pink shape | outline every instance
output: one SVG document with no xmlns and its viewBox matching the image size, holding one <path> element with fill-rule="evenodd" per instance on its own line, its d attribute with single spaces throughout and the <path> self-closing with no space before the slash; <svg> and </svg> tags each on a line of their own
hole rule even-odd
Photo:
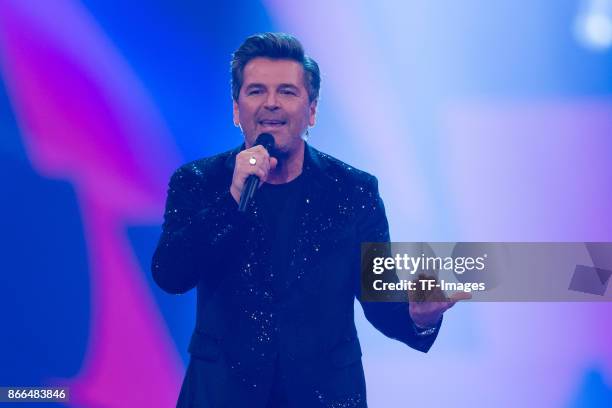
<svg viewBox="0 0 612 408">
<path fill-rule="evenodd" d="M 136 78 L 129 72 L 84 10 L 70 1 L 54 1 L 52 13 L 42 15 L 31 2 L 0 2 L 0 49 L 6 81 L 31 161 L 36 169 L 47 176 L 67 179 L 74 183 L 83 216 L 90 264 L 92 312 L 88 349 L 79 376 L 68 381 L 74 406 L 138 407 L 165 407 L 174 405 L 178 393 L 183 367 L 132 253 L 125 231 L 125 222 L 160 222 L 168 176 L 179 160 L 171 141 Z M 83 53 L 75 52 L 72 36 L 79 38 Z M 59 29 L 65 30 L 64 35 L 56 35 Z"/>
</svg>

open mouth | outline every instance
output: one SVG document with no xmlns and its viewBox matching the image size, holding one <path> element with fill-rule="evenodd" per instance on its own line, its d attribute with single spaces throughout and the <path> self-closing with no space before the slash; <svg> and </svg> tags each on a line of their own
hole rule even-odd
<svg viewBox="0 0 612 408">
<path fill-rule="evenodd" d="M 269 127 L 278 127 L 282 126 L 286 124 L 286 121 L 278 120 L 272 120 L 264 119 L 266 120 L 262 120 L 258 121 L 258 124 L 262 126 Z"/>
</svg>

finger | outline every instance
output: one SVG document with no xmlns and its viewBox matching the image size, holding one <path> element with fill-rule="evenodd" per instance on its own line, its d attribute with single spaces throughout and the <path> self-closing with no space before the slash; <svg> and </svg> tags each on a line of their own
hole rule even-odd
<svg viewBox="0 0 612 408">
<path fill-rule="evenodd" d="M 263 167 L 266 173 L 270 170 L 270 162 L 271 158 L 267 151 L 266 150 L 262 148 L 262 150 L 260 151 L 255 152 L 248 157 L 247 162 L 250 157 L 255 157 L 255 158 L 257 162 L 255 166 L 259 167 Z"/>
<path fill-rule="evenodd" d="M 278 164 L 278 159 L 274 157 L 270 157 L 269 164 L 269 166 L 270 170 L 274 170 Z"/>
<path fill-rule="evenodd" d="M 268 167 L 264 165 L 263 165 L 259 168 L 258 177 L 260 181 L 260 186 L 264 184 L 267 180 L 269 172 L 268 169 Z"/>
<path fill-rule="evenodd" d="M 259 180 L 261 182 L 265 182 L 266 176 L 266 172 L 261 168 L 252 168 L 254 169 L 249 169 L 250 171 L 250 175 L 252 175 L 256 176 Z"/>
<path fill-rule="evenodd" d="M 251 174 L 256 174 L 256 170 L 259 168 L 265 167 L 267 172 L 268 162 L 268 158 L 263 153 L 259 152 L 252 152 L 247 154 L 240 157 L 240 167 L 243 168 L 246 173 Z M 250 160 L 253 158 L 255 159 L 255 164 L 251 164 Z"/>
<path fill-rule="evenodd" d="M 269 153 L 267 149 L 260 145 L 258 145 L 247 150 L 251 150 L 256 153 L 261 155 L 266 158 L 269 156 Z"/>
<path fill-rule="evenodd" d="M 257 175 L 257 171 L 261 166 L 260 162 L 262 162 L 260 158 L 253 154 L 249 155 L 249 156 L 242 159 L 240 164 L 240 168 L 243 173 L 245 173 L 246 178 L 250 175 Z M 248 161 L 252 158 L 255 158 L 256 162 L 257 163 L 253 165 Z"/>
<path fill-rule="evenodd" d="M 259 145 L 256 145 L 244 150 L 243 152 L 252 153 L 260 151 L 263 149 L 263 146 Z"/>
<path fill-rule="evenodd" d="M 465 292 L 456 292 L 451 295 L 443 308 L 443 312 L 451 308 L 459 301 L 464 300 L 468 300 L 472 298 L 472 294 Z"/>
<path fill-rule="evenodd" d="M 265 181 L 267 177 L 267 172 L 265 168 L 264 167 L 260 167 L 257 169 L 257 173 L 256 173 L 258 177 L 261 181 Z"/>
<path fill-rule="evenodd" d="M 263 158 L 261 162 L 261 165 L 264 169 L 266 173 L 266 175 L 269 173 L 270 169 L 270 156 Z"/>
<path fill-rule="evenodd" d="M 448 300 L 444 291 L 443 291 L 439 288 L 434 288 L 431 290 L 427 290 L 426 293 L 426 298 L 425 300 L 429 302 L 444 302 Z"/>
<path fill-rule="evenodd" d="M 460 291 L 452 294 L 449 299 L 455 302 L 463 300 L 468 300 L 472 298 L 472 296 L 470 293 L 462 291 Z"/>
<path fill-rule="evenodd" d="M 269 158 L 269 154 L 266 149 L 261 146 L 256 146 L 249 149 L 244 150 L 238 154 L 238 156 L 242 162 L 248 162 L 251 157 L 255 157 L 258 162 L 267 161 Z"/>
</svg>

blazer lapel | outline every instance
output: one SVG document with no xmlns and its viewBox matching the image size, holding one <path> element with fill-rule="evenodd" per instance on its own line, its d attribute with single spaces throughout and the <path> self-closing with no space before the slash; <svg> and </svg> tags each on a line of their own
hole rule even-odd
<svg viewBox="0 0 612 408">
<path fill-rule="evenodd" d="M 334 214 L 338 204 L 336 181 L 326 173 L 326 164 L 321 159 L 322 153 L 306 144 L 303 171 L 302 175 L 305 179 L 304 192 L 296 208 L 296 239 L 295 244 L 290 255 L 289 270 L 286 275 L 286 288 L 290 287 L 294 282 L 314 278 L 316 271 L 312 270 L 312 265 L 315 264 L 322 246 L 329 237 L 333 235 L 337 227 L 337 220 Z"/>
</svg>

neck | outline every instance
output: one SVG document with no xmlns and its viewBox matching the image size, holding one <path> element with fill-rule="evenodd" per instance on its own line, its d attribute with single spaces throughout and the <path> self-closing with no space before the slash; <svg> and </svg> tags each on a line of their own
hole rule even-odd
<svg viewBox="0 0 612 408">
<path fill-rule="evenodd" d="M 279 158 L 278 164 L 275 169 L 270 172 L 266 182 L 272 184 L 282 184 L 287 183 L 295 179 L 302 173 L 305 150 L 305 144 L 302 140 L 298 148 L 287 155 Z"/>
</svg>

